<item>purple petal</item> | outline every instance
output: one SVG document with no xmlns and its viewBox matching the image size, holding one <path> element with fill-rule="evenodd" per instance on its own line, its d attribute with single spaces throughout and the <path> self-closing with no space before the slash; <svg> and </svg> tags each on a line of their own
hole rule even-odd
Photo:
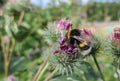
<svg viewBox="0 0 120 81">
<path fill-rule="evenodd" d="M 63 51 L 61 50 L 56 50 L 53 54 L 59 53 Z"/>
<path fill-rule="evenodd" d="M 65 37 L 61 37 L 60 42 L 59 41 L 60 45 L 63 45 L 67 40 L 67 38 Z"/>
<path fill-rule="evenodd" d="M 59 21 L 58 22 L 57 27 L 61 28 L 62 29 L 67 30 L 71 29 L 72 25 L 72 23 L 67 19 L 63 19 Z"/>
<path fill-rule="evenodd" d="M 89 31 L 85 29 L 83 29 L 83 31 L 86 35 L 91 36 L 92 36 L 92 35 L 91 31 Z"/>
</svg>

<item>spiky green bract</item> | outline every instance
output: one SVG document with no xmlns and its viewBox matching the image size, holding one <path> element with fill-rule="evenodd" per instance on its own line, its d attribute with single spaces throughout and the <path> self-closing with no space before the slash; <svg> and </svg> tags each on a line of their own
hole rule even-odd
<svg viewBox="0 0 120 81">
<path fill-rule="evenodd" d="M 118 58 L 120 58 L 120 45 L 119 45 L 116 47 L 113 43 L 112 41 L 110 45 L 110 50 L 111 54 L 112 54 Z"/>
<path fill-rule="evenodd" d="M 102 43 L 102 39 L 99 37 L 101 36 L 95 35 L 92 37 L 94 38 L 93 41 L 93 45 L 91 51 L 88 55 L 93 55 L 93 56 L 99 53 L 101 48 Z"/>
<path fill-rule="evenodd" d="M 109 41 L 108 44 L 109 42 L 108 46 L 108 50 L 109 54 L 112 54 L 113 58 L 113 63 L 112 63 L 114 66 L 119 68 L 120 70 L 120 45 L 118 45 L 116 46 L 113 41 Z"/>
<path fill-rule="evenodd" d="M 74 68 L 79 67 L 81 65 L 82 61 L 82 59 L 80 55 L 79 57 L 80 54 L 73 55 L 61 54 L 57 54 L 55 55 L 51 55 L 50 64 L 51 64 L 53 68 L 58 67 L 59 69 L 60 74 L 63 74 L 61 75 L 66 74 L 64 75 L 72 74 L 72 73 L 74 70 Z"/>
<path fill-rule="evenodd" d="M 56 26 L 56 22 L 52 23 L 49 23 L 47 28 L 45 32 L 46 33 L 44 37 L 45 37 L 46 41 L 49 43 L 54 43 L 59 42 L 60 35 L 60 31 L 59 33 L 58 28 L 56 28 L 57 24 Z"/>
</svg>

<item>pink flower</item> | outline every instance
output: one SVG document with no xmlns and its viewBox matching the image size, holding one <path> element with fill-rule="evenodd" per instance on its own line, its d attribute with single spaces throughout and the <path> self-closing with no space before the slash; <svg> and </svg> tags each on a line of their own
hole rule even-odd
<svg viewBox="0 0 120 81">
<path fill-rule="evenodd" d="M 119 27 L 115 27 L 114 30 L 113 34 L 109 36 L 111 37 L 110 38 L 113 42 L 116 47 L 118 47 L 120 44 L 120 28 Z"/>
<path fill-rule="evenodd" d="M 54 54 L 58 53 L 62 53 L 63 52 L 65 54 L 75 54 L 77 51 L 77 47 L 73 45 L 68 43 L 68 41 L 66 37 L 62 37 L 64 38 L 61 38 L 59 43 L 60 45 L 60 49 L 55 51 Z"/>
<path fill-rule="evenodd" d="M 120 28 L 116 27 L 115 29 L 114 27 L 114 39 L 116 40 L 120 40 Z"/>
<path fill-rule="evenodd" d="M 71 29 L 72 25 L 72 24 L 67 18 L 63 18 L 65 19 L 60 20 L 57 25 L 57 27 L 58 27 L 64 30 L 68 30 Z"/>
</svg>

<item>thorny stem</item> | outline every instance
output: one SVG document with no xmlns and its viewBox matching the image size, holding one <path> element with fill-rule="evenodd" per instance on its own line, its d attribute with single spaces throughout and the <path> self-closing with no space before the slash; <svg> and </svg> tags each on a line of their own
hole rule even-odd
<svg viewBox="0 0 120 81">
<path fill-rule="evenodd" d="M 44 81 L 48 81 L 54 76 L 57 71 L 58 73 L 58 68 L 57 66 L 54 70 Z"/>
<path fill-rule="evenodd" d="M 40 75 L 43 68 L 44 68 L 48 61 L 49 57 L 51 54 L 49 53 L 46 58 L 42 65 L 41 64 L 38 70 L 38 71 L 35 76 L 34 76 L 32 81 L 38 81 L 39 79 L 39 75 Z"/>
<path fill-rule="evenodd" d="M 92 55 L 94 61 L 98 70 L 103 81 L 105 81 L 105 80 L 100 67 L 95 56 L 96 55 Z"/>
</svg>

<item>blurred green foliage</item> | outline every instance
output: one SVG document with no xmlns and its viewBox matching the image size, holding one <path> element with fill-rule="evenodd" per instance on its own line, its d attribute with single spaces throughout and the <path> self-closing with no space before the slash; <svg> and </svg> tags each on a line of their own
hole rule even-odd
<svg viewBox="0 0 120 81">
<path fill-rule="evenodd" d="M 71 2 L 71 4 L 69 4 L 61 2 L 59 6 L 55 6 L 54 4 L 48 6 L 50 7 L 43 9 L 41 7 L 37 7 L 34 5 L 30 4 L 28 0 L 19 0 L 22 2 L 15 3 L 11 3 L 11 5 L 8 5 L 7 3 L 3 5 L 3 0 L 0 2 L 0 6 L 2 4 L 3 13 L 0 17 L 0 81 L 4 79 L 5 71 L 5 66 L 4 54 L 2 44 L 2 39 L 4 36 L 8 36 L 10 41 L 10 45 L 8 49 L 10 53 L 10 50 L 12 45 L 12 41 L 15 40 L 15 45 L 14 45 L 10 62 L 8 69 L 8 75 L 12 75 L 16 76 L 19 80 L 20 81 L 30 81 L 33 77 L 37 71 L 39 67 L 43 61 L 42 55 L 45 50 L 46 52 L 46 48 L 50 48 L 51 43 L 47 42 L 45 38 L 47 38 L 45 34 L 48 31 L 45 31 L 47 27 L 50 22 L 58 21 L 60 19 L 65 17 L 69 17 L 73 22 L 74 24 L 74 28 L 76 28 L 85 20 L 90 22 L 97 21 L 103 21 L 107 18 L 105 17 L 110 17 L 111 20 L 118 20 L 120 15 L 120 8 L 119 3 L 91 3 L 86 5 L 82 5 L 82 4 L 75 1 Z M 92 79 L 95 78 L 99 78 L 99 75 L 96 74 L 96 70 L 95 72 L 94 69 L 90 64 L 86 63 L 74 74 L 69 76 L 59 76 L 56 80 L 57 75 L 50 81 L 58 81 L 59 78 L 61 80 L 59 81 L 63 81 L 62 79 L 69 77 L 68 79 L 70 79 L 68 81 L 80 80 L 82 81 L 82 79 L 79 72 L 82 72 L 79 70 L 83 70 L 85 77 L 84 79 L 86 80 L 86 78 L 91 80 L 92 81 L 97 81 Z M 116 80 L 113 75 L 114 75 L 114 70 L 112 69 L 111 71 L 111 65 L 110 67 L 104 68 L 103 68 L 105 72 L 104 73 L 108 74 L 106 81 L 114 81 Z M 42 81 L 44 80 L 51 70 L 51 68 L 49 68 L 42 77 Z M 23 12 L 23 17 L 22 22 L 18 26 L 21 16 Z M 109 64 L 112 61 L 108 61 L 108 58 L 104 58 L 106 59 Z M 91 58 L 87 61 L 92 61 Z M 92 66 L 94 64 L 91 62 Z M 86 16 L 83 15 L 86 14 Z M 104 65 L 107 66 L 107 64 Z M 64 80 L 65 81 L 67 81 L 68 80 Z"/>
<path fill-rule="evenodd" d="M 109 19 L 113 21 L 119 20 L 120 14 L 120 9 L 119 11 L 120 7 L 120 5 L 119 7 L 120 3 L 92 3 L 90 4 L 89 4 L 85 7 L 88 7 L 86 9 L 88 16 L 88 20 L 90 21 L 94 21 L 99 20 L 97 21 L 102 21 L 106 19 L 107 17 L 111 18 Z"/>
</svg>

